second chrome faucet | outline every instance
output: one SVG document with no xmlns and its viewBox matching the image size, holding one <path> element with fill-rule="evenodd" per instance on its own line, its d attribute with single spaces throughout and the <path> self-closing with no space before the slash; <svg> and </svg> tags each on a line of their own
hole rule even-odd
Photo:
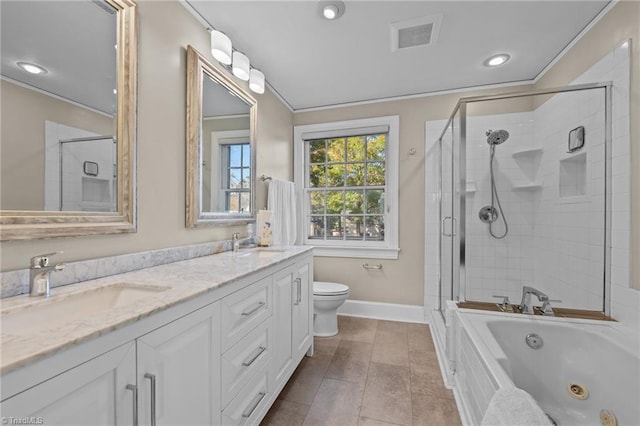
<svg viewBox="0 0 640 426">
<path fill-rule="evenodd" d="M 50 274 L 54 271 L 60 271 L 65 268 L 65 264 L 50 265 L 49 261 L 50 257 L 63 252 L 55 252 L 32 257 L 30 261 L 30 296 L 34 297 L 39 296 L 49 297 L 50 291 Z"/>
</svg>

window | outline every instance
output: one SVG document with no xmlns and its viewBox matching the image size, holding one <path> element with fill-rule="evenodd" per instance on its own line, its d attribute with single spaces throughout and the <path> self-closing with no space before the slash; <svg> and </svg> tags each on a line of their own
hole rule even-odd
<svg viewBox="0 0 640 426">
<path fill-rule="evenodd" d="M 315 246 L 317 255 L 376 258 L 397 258 L 397 176 L 398 116 L 393 116 L 295 127 L 296 185 L 303 190 L 300 203 L 302 222 L 297 233 L 302 244 Z"/>
<path fill-rule="evenodd" d="M 251 207 L 250 203 L 251 197 L 251 168 L 250 147 L 250 143 L 233 144 L 221 145 L 223 163 L 222 172 L 222 191 L 224 194 L 225 211 L 230 212 L 251 212 Z"/>
</svg>

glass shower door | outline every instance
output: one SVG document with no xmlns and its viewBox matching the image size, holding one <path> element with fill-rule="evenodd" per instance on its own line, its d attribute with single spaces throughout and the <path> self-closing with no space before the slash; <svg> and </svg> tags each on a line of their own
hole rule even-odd
<svg viewBox="0 0 640 426">
<path fill-rule="evenodd" d="M 450 125 L 440 140 L 440 214 L 439 253 L 440 257 L 439 284 L 439 296 L 438 309 L 443 313 L 446 307 L 446 300 L 453 300 L 453 189 L 453 132 Z"/>
</svg>

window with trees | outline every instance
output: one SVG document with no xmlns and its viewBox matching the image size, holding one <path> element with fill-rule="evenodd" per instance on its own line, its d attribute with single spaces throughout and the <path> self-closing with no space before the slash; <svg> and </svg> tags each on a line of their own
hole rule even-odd
<svg viewBox="0 0 640 426">
<path fill-rule="evenodd" d="M 383 117 L 379 119 L 358 120 L 296 127 L 297 147 L 301 155 L 296 156 L 303 164 L 298 166 L 297 181 L 304 187 L 302 204 L 303 224 L 300 230 L 303 243 L 315 246 L 331 255 L 336 255 L 336 247 L 343 256 L 353 256 L 355 251 L 363 249 L 368 253 L 362 253 L 362 257 L 397 257 L 397 117 Z M 379 256 L 372 255 L 370 250 L 378 251 Z"/>
</svg>

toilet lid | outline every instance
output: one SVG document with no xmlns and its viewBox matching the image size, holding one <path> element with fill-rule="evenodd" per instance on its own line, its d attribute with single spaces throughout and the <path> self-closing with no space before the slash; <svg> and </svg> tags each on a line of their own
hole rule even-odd
<svg viewBox="0 0 640 426">
<path fill-rule="evenodd" d="M 313 286 L 313 293 L 317 295 L 334 295 L 345 294 L 349 292 L 349 287 L 343 284 L 331 282 L 320 282 L 314 281 Z"/>
</svg>

